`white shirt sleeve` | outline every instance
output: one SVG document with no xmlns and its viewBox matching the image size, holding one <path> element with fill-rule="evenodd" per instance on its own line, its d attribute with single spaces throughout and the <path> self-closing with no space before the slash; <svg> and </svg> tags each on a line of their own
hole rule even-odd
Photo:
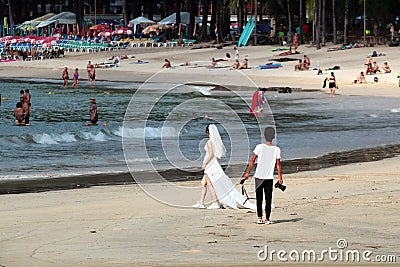
<svg viewBox="0 0 400 267">
<path fill-rule="evenodd" d="M 281 151 L 279 147 L 276 147 L 275 149 L 276 159 L 281 159 Z"/>
<path fill-rule="evenodd" d="M 262 144 L 258 144 L 255 148 L 253 152 L 258 156 L 259 156 L 261 151 L 262 151 Z"/>
</svg>

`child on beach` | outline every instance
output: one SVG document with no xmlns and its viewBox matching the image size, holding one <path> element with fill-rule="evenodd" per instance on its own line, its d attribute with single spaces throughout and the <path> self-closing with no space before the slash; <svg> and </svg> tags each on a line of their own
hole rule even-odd
<svg viewBox="0 0 400 267">
<path fill-rule="evenodd" d="M 73 79 L 73 83 L 72 87 L 78 87 L 79 81 L 79 77 L 78 68 L 76 68 L 74 74 Z"/>
<path fill-rule="evenodd" d="M 272 127 L 266 127 L 264 133 L 265 143 L 260 144 L 255 147 L 253 155 L 251 159 L 247 170 L 244 176 L 244 179 L 248 179 L 251 170 L 257 158 L 258 158 L 258 162 L 254 176 L 255 178 L 256 203 L 257 207 L 258 224 L 274 224 L 270 219 L 272 199 L 273 184 L 274 176 L 273 176 L 275 167 L 277 168 L 278 174 L 278 182 L 283 185 L 283 180 L 280 159 L 280 148 L 272 144 L 272 142 L 275 137 L 275 129 Z M 262 220 L 262 204 L 265 193 L 265 211 L 266 219 Z"/>
</svg>

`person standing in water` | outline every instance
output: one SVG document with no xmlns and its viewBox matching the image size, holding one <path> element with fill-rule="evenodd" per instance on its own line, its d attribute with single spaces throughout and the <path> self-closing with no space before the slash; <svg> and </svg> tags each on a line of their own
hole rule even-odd
<svg viewBox="0 0 400 267">
<path fill-rule="evenodd" d="M 75 70 L 73 78 L 73 83 L 72 87 L 78 87 L 79 81 L 79 77 L 78 68 L 75 68 Z"/>
<path fill-rule="evenodd" d="M 68 88 L 68 82 L 69 78 L 68 69 L 69 68 L 65 67 L 62 74 L 62 78 L 64 82 L 63 85 L 66 88 Z"/>
<path fill-rule="evenodd" d="M 31 106 L 31 95 L 29 89 L 25 89 L 25 96 L 29 106 Z"/>
<path fill-rule="evenodd" d="M 91 125 L 97 125 L 98 120 L 98 116 L 96 100 L 95 98 L 91 98 L 89 101 L 91 104 L 89 112 L 90 116 L 90 121 Z"/>
<path fill-rule="evenodd" d="M 22 107 L 22 102 L 18 102 L 16 105 L 16 109 L 14 110 L 13 115 L 15 117 L 15 121 L 16 125 L 23 125 L 25 124 L 25 120 L 24 111 Z"/>
</svg>

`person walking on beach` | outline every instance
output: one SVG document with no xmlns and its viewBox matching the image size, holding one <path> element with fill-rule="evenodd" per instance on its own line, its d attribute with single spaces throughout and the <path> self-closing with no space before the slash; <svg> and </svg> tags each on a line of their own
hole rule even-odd
<svg viewBox="0 0 400 267">
<path fill-rule="evenodd" d="M 281 152 L 279 147 L 273 145 L 272 141 L 275 137 L 275 129 L 272 127 L 266 127 L 264 133 L 265 143 L 260 144 L 255 147 L 254 152 L 244 176 L 244 180 L 248 179 L 252 168 L 257 158 L 258 158 L 258 162 L 254 176 L 255 178 L 256 203 L 257 207 L 257 217 L 258 215 L 257 224 L 270 224 L 274 223 L 270 219 L 272 199 L 273 185 L 274 176 L 273 176 L 275 167 L 277 168 L 278 174 L 278 182 L 283 185 L 282 169 L 280 160 L 281 156 Z M 262 219 L 262 204 L 265 193 L 265 220 Z"/>
<path fill-rule="evenodd" d="M 68 82 L 69 78 L 68 69 L 69 68 L 65 67 L 62 74 L 62 78 L 64 82 L 63 81 L 63 86 L 66 88 L 68 88 Z"/>
<path fill-rule="evenodd" d="M 207 208 L 210 209 L 216 209 L 220 208 L 215 190 L 209 176 L 211 173 L 209 172 L 210 166 L 217 159 L 221 157 L 225 154 L 225 148 L 223 145 L 219 135 L 218 130 L 215 131 L 216 126 L 211 124 L 206 127 L 206 133 L 209 139 L 205 147 L 206 154 L 203 161 L 202 168 L 204 170 L 204 174 L 201 183 L 201 195 L 200 200 L 192 207 L 197 208 L 205 208 L 204 203 L 207 192 L 207 187 L 211 194 L 213 200 L 213 204 Z M 212 136 L 210 132 L 210 128 L 212 128 L 212 132 Z"/>
<path fill-rule="evenodd" d="M 234 56 L 235 62 L 236 60 L 239 61 L 239 51 L 237 47 L 235 45 L 234 50 Z"/>
<path fill-rule="evenodd" d="M 218 209 L 221 205 L 225 208 L 235 208 L 233 209 L 242 208 L 254 209 L 256 208 L 255 204 L 247 200 L 236 188 L 229 177 L 226 175 L 218 161 L 221 157 L 225 156 L 226 150 L 221 138 L 217 127 L 213 123 L 206 126 L 206 133 L 209 139 L 205 147 L 206 154 L 203 161 L 202 169 L 204 169 L 204 175 L 201 181 L 201 195 L 200 200 L 192 207 L 197 208 L 205 208 L 204 203 L 208 188 L 212 196 L 213 202 L 207 209 Z"/>
<path fill-rule="evenodd" d="M 97 125 L 98 120 L 98 116 L 96 100 L 95 98 L 90 98 L 89 103 L 90 101 L 91 105 L 89 111 L 90 117 L 90 121 L 91 125 Z"/>
<path fill-rule="evenodd" d="M 334 72 L 331 72 L 331 76 L 329 78 L 325 78 L 329 81 L 330 97 L 335 97 L 335 89 L 339 89 L 338 88 L 337 82 L 335 77 Z"/>
<path fill-rule="evenodd" d="M 78 68 L 75 68 L 75 70 L 73 78 L 73 83 L 72 87 L 78 87 L 79 81 L 79 77 Z"/>
</svg>

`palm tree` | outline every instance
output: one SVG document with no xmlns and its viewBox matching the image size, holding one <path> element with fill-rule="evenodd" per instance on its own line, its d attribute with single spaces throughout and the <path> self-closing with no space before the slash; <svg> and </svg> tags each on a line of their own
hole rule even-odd
<svg viewBox="0 0 400 267">
<path fill-rule="evenodd" d="M 302 32 L 303 20 L 303 0 L 300 0 L 299 3 L 299 26 L 301 30 L 302 35 L 301 33 L 300 38 L 300 43 L 302 43 L 304 39 L 304 33 Z"/>
<path fill-rule="evenodd" d="M 195 29 L 195 17 L 197 13 L 197 1 L 195 0 L 188 0 L 190 15 L 189 32 L 189 36 L 190 38 L 196 34 Z"/>
<path fill-rule="evenodd" d="M 11 2 L 11 0 L 8 0 L 8 8 L 9 12 L 10 24 L 9 26 L 11 30 L 11 35 L 14 35 L 14 25 L 13 12 L 13 8 Z"/>
<path fill-rule="evenodd" d="M 333 23 L 332 21 L 333 27 L 333 43 L 336 44 L 337 44 L 337 39 L 336 22 L 335 5 L 335 0 L 332 0 L 332 15 Z"/>
<path fill-rule="evenodd" d="M 290 42 L 292 41 L 292 15 L 290 7 L 290 0 L 285 1 L 287 2 L 288 21 L 288 30 L 287 41 Z"/>
<path fill-rule="evenodd" d="M 211 0 L 212 5 L 211 16 L 210 29 L 210 33 L 211 39 L 212 39 L 216 38 L 215 33 L 215 28 L 217 21 L 217 0 Z"/>
<path fill-rule="evenodd" d="M 314 12 L 315 30 L 316 34 L 315 35 L 315 41 L 317 46 L 317 50 L 321 48 L 320 41 L 321 20 L 320 19 L 321 9 L 320 0 L 314 0 Z"/>
<path fill-rule="evenodd" d="M 325 38 L 326 32 L 326 0 L 322 0 L 322 18 L 321 16 L 322 22 L 322 31 L 321 29 L 322 35 L 322 43 L 324 46 L 326 42 Z"/>
<path fill-rule="evenodd" d="M 343 35 L 344 33 L 343 40 L 344 44 L 347 44 L 348 40 L 347 39 L 347 31 L 348 23 L 349 17 L 348 19 L 349 11 L 349 5 L 348 0 L 345 0 L 345 9 L 344 26 L 344 30 Z"/>
<path fill-rule="evenodd" d="M 127 5 L 127 1 L 125 0 L 123 0 L 122 5 L 122 9 L 123 17 L 124 25 L 125 27 L 128 23 L 128 18 Z"/>
<path fill-rule="evenodd" d="M 176 27 L 176 32 L 175 34 L 178 38 L 181 34 L 180 30 L 181 28 L 181 15 L 180 17 L 181 9 L 181 0 L 176 0 L 176 24 L 175 24 L 177 28 Z"/>
<path fill-rule="evenodd" d="M 207 32 L 208 13 L 209 10 L 210 0 L 204 0 L 203 4 L 202 21 L 202 26 L 201 33 L 199 39 L 199 41 L 206 40 L 208 39 Z"/>
</svg>

